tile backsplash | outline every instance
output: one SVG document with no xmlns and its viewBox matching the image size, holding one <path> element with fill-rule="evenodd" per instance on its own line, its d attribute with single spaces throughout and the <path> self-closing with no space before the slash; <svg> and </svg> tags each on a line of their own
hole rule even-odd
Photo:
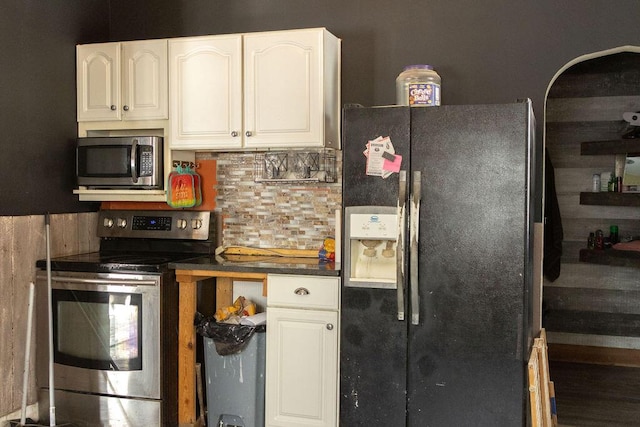
<svg viewBox="0 0 640 427">
<path fill-rule="evenodd" d="M 222 217 L 222 241 L 224 246 L 246 246 L 264 248 L 319 249 L 325 237 L 335 237 L 335 211 L 341 209 L 341 152 L 336 152 L 336 165 L 337 181 L 333 183 L 284 183 L 254 182 L 255 153 L 226 153 L 198 153 L 197 159 L 215 159 L 217 163 L 217 187 L 216 212 Z"/>
</svg>

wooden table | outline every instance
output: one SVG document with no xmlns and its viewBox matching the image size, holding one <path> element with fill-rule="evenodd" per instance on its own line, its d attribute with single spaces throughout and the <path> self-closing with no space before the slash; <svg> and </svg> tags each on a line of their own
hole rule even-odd
<svg viewBox="0 0 640 427">
<path fill-rule="evenodd" d="M 228 248 L 225 252 L 224 261 L 216 267 L 212 267 L 217 261 L 210 263 L 206 261 L 201 268 L 197 268 L 197 263 L 186 261 L 183 266 L 177 265 L 175 270 L 179 288 L 178 351 L 178 422 L 180 426 L 192 426 L 196 419 L 196 393 L 195 374 L 196 352 L 196 332 L 194 326 L 194 320 L 197 304 L 197 282 L 213 278 L 216 283 L 216 309 L 233 305 L 233 280 L 262 282 L 264 296 L 267 296 L 267 277 L 268 273 L 323 275 L 334 276 L 340 273 L 340 264 L 324 264 L 318 261 L 316 250 L 276 249 L 254 249 L 250 251 L 240 248 Z M 191 268 L 185 268 L 186 263 Z M 230 269 L 229 264 L 234 265 Z"/>
<path fill-rule="evenodd" d="M 194 319 L 197 303 L 197 282 L 212 278 L 216 279 L 216 308 L 231 306 L 233 302 L 233 280 L 252 281 L 258 281 L 263 283 L 263 294 L 266 294 L 267 273 L 261 273 L 201 270 L 176 270 L 176 278 L 179 283 L 178 366 L 178 424 L 183 425 L 193 425 L 196 420 L 195 366 L 196 360 L 196 334 L 194 326 Z"/>
</svg>

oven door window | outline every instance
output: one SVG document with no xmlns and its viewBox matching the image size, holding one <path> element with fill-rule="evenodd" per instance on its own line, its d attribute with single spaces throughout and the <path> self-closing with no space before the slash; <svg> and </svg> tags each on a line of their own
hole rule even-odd
<svg viewBox="0 0 640 427">
<path fill-rule="evenodd" d="M 142 294 L 137 294 L 53 289 L 52 294 L 53 299 L 54 359 L 56 363 L 97 370 L 129 371 L 142 369 Z"/>
</svg>

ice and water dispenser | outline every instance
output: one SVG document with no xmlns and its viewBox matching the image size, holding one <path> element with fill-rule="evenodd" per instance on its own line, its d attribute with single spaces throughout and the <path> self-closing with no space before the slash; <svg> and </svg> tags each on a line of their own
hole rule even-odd
<svg viewBox="0 0 640 427">
<path fill-rule="evenodd" d="M 397 287 L 398 239 L 400 232 L 396 207 L 380 206 L 353 206 L 345 208 L 345 249 L 344 260 L 345 266 L 344 285 L 350 287 L 383 288 L 393 289 Z"/>
</svg>

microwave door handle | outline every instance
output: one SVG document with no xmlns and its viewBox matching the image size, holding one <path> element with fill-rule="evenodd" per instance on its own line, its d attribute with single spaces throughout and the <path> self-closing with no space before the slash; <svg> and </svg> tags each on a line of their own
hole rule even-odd
<svg viewBox="0 0 640 427">
<path fill-rule="evenodd" d="M 406 199 L 406 190 L 407 186 L 406 171 L 402 170 L 399 173 L 399 186 L 397 210 L 398 231 L 396 249 L 396 263 L 397 261 L 396 272 L 397 300 L 397 319 L 404 322 L 405 318 L 404 274 L 405 274 L 404 268 L 405 264 L 404 259 L 405 221 Z"/>
<path fill-rule="evenodd" d="M 413 175 L 412 186 L 410 221 L 411 225 L 410 230 L 410 276 L 411 308 L 411 323 L 418 326 L 419 320 L 420 310 L 418 270 L 419 242 L 419 219 L 421 196 L 421 171 L 415 171 Z"/>
<path fill-rule="evenodd" d="M 137 164 L 138 152 L 138 141 L 137 139 L 133 139 L 131 150 L 130 167 L 131 165 L 131 175 L 132 181 L 133 183 L 137 183 L 138 179 Z"/>
</svg>

